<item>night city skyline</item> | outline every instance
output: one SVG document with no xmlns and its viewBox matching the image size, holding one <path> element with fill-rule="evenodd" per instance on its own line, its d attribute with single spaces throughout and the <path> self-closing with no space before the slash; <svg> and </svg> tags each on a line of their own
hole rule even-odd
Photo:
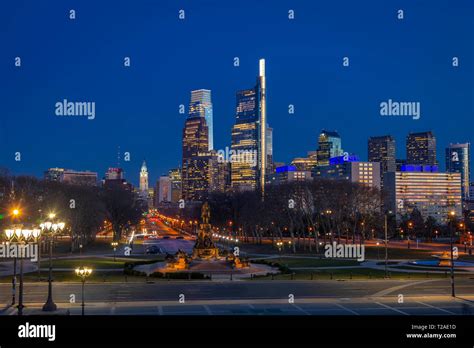
<svg viewBox="0 0 474 348">
<path fill-rule="evenodd" d="M 95 346 L 215 346 L 230 345 L 288 346 L 329 344 L 333 346 L 439 345 L 472 346 L 474 305 L 474 119 L 474 0 L 257 0 L 107 0 L 0 0 L 0 79 L 3 83 L 0 104 L 0 347 Z"/>
<path fill-rule="evenodd" d="M 40 177 L 50 166 L 95 171 L 101 179 L 107 168 L 117 166 L 117 148 L 131 153 L 131 162 L 121 161 L 127 180 L 137 185 L 141 162 L 146 159 L 152 185 L 163 174 L 181 163 L 181 132 L 188 110 L 190 90 L 211 89 L 214 118 L 214 149 L 230 147 L 231 131 L 235 118 L 235 93 L 251 85 L 257 73 L 258 58 L 266 58 L 268 121 L 273 129 L 273 161 L 289 163 L 296 157 L 305 157 L 307 152 L 316 150 L 318 135 L 322 129 L 337 130 L 341 137 L 344 150 L 356 154 L 363 160 L 367 159 L 367 141 L 369 137 L 390 134 L 396 138 L 397 158 L 405 158 L 405 139 L 409 132 L 432 130 L 437 138 L 438 161 L 444 170 L 444 149 L 451 143 L 472 141 L 472 132 L 461 124 L 469 120 L 474 110 L 472 96 L 472 50 L 468 45 L 470 33 L 465 29 L 473 22 L 461 9 L 445 8 L 440 4 L 429 7 L 407 3 L 404 7 L 406 18 L 401 21 L 396 18 L 397 3 L 371 6 L 362 10 L 348 3 L 335 14 L 335 5 L 293 3 L 298 21 L 285 23 L 287 5 L 280 1 L 270 8 L 264 4 L 253 4 L 254 13 L 245 12 L 245 6 L 223 8 L 209 0 L 200 6 L 186 1 L 181 7 L 186 8 L 186 22 L 171 21 L 179 9 L 166 2 L 161 4 L 145 3 L 132 9 L 132 18 L 144 18 L 140 26 L 126 27 L 120 20 L 128 9 L 120 2 L 109 10 L 105 28 L 98 24 L 102 4 L 92 12 L 89 2 L 77 7 L 77 19 L 72 27 L 65 20 L 43 25 L 32 33 L 23 24 L 38 21 L 68 9 L 66 3 L 45 14 L 33 5 L 24 8 L 15 22 L 7 21 L 9 28 L 17 34 L 14 40 L 5 36 L 7 50 L 12 56 L 2 56 L 2 72 L 11 87 L 6 90 L 0 134 L 2 148 L 1 163 L 15 174 L 30 174 Z M 53 104 L 64 99 L 96 102 L 96 117 L 92 120 L 55 116 Z M 389 100 L 421 102 L 421 119 L 379 115 L 379 103 Z M 220 11 L 234 11 L 238 19 L 245 15 L 248 30 L 233 29 L 236 23 L 218 15 Z M 81 58 L 87 60 L 88 69 L 74 68 L 78 53 L 96 46 L 95 52 Z M 32 56 L 36 35 L 46 47 Z M 63 45 L 58 53 L 53 49 L 66 39 L 65 34 L 73 38 L 75 44 Z M 162 49 L 149 48 L 154 39 L 167 51 L 167 59 L 163 60 Z M 160 28 L 165 22 L 173 36 L 162 36 Z M 445 27 L 434 26 L 437 21 L 450 21 L 450 17 L 457 19 Z M 13 65 L 16 55 L 22 58 L 21 70 Z M 123 57 L 131 57 L 131 67 L 123 68 Z M 191 54 L 206 46 L 206 57 Z M 381 21 L 385 22 L 382 31 L 370 29 Z M 20 163 L 13 160 L 16 150 L 23 154 Z M 459 56 L 459 66 L 453 68 L 451 59 Z M 19 133 L 17 123 L 31 125 Z M 94 40 L 93 32 L 102 32 L 104 37 Z M 348 68 L 342 65 L 345 56 L 351 60 Z M 177 112 L 181 103 L 187 108 L 184 114 Z M 234 67 L 234 57 L 240 57 L 240 67 Z M 295 114 L 288 114 L 289 104 L 294 105 Z M 221 32 L 211 31 L 213 25 L 222 28 Z M 105 38 L 107 50 L 99 48 Z M 247 35 L 252 30 L 259 34 L 255 37 Z M 234 46 L 235 42 L 246 42 L 244 46 Z M 322 15 L 331 13 L 331 22 Z M 41 92 L 31 95 L 31 87 Z M 232 40 L 219 40 L 227 34 Z M 52 32 L 53 25 L 63 29 Z M 275 21 L 280 12 L 283 20 Z M 190 40 L 195 34 L 199 42 Z"/>
</svg>

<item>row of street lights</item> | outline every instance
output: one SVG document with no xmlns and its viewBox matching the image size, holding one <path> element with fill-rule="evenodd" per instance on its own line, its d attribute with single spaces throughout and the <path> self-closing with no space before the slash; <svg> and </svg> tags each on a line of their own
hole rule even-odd
<svg viewBox="0 0 474 348">
<path fill-rule="evenodd" d="M 41 232 L 39 229 L 30 229 L 17 228 L 13 229 L 6 229 L 5 233 L 8 243 L 16 243 L 24 246 L 32 242 L 36 242 L 40 236 Z M 20 281 L 19 294 L 18 311 L 18 315 L 22 315 L 24 306 L 23 303 L 23 255 L 20 255 Z M 13 291 L 15 291 L 16 279 L 13 282 Z M 15 270 L 15 278 L 16 276 L 16 263 L 14 264 Z M 13 295 L 13 305 L 15 300 Z"/>
<path fill-rule="evenodd" d="M 213 237 L 218 239 L 225 243 L 226 242 L 229 247 L 231 242 L 235 243 L 239 243 L 239 239 L 228 236 L 221 235 L 217 233 L 213 233 L 212 236 Z"/>
<path fill-rule="evenodd" d="M 24 224 L 13 224 L 11 228 L 5 230 L 5 236 L 8 244 L 15 243 L 24 247 L 29 244 L 33 243 L 37 243 L 41 236 L 45 236 L 49 241 L 49 265 L 48 288 L 48 296 L 46 302 L 41 309 L 48 312 L 57 310 L 57 305 L 53 302 L 52 283 L 53 279 L 52 270 L 52 255 L 54 238 L 56 234 L 62 232 L 65 227 L 65 223 L 56 221 L 56 215 L 52 213 L 48 215 L 49 220 L 44 222 L 39 225 L 40 228 L 24 228 Z M 12 286 L 12 305 L 15 305 L 16 285 L 16 276 L 17 260 L 19 257 L 20 267 L 20 273 L 19 296 L 17 310 L 18 308 L 18 315 L 23 315 L 23 267 L 24 253 L 23 250 L 19 256 L 18 253 L 14 259 L 14 268 Z M 74 271 L 81 278 L 82 284 L 82 313 L 84 316 L 84 286 L 86 278 L 91 275 L 93 269 L 81 267 Z M 20 209 L 14 209 L 11 213 L 14 220 L 20 216 Z M 118 244 L 114 245 L 114 254 Z M 40 268 L 39 259 L 38 261 L 38 269 Z"/>
</svg>

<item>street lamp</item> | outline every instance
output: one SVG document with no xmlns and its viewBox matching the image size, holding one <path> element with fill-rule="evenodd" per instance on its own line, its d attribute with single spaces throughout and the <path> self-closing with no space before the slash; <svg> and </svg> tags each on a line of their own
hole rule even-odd
<svg viewBox="0 0 474 348">
<path fill-rule="evenodd" d="M 16 278 L 17 262 L 17 258 L 14 258 L 13 263 L 13 269 L 12 288 L 12 306 L 15 305 L 16 287 Z M 20 210 L 16 208 L 11 211 L 12 221 L 13 224 L 15 220 L 14 220 L 16 217 L 17 219 L 20 214 Z"/>
<path fill-rule="evenodd" d="M 9 229 L 5 230 L 5 234 L 7 239 L 9 243 L 16 241 L 17 244 L 24 246 L 31 241 L 36 242 L 40 236 L 41 232 L 39 229 L 30 229 L 16 228 L 14 229 Z M 18 311 L 18 315 L 22 316 L 24 307 L 23 302 L 23 259 L 24 250 L 19 252 L 20 260 L 20 279 L 19 296 Z M 18 258 L 18 253 L 16 257 Z"/>
<path fill-rule="evenodd" d="M 48 297 L 46 302 L 43 306 L 42 310 L 47 312 L 56 311 L 57 307 L 53 300 L 52 295 L 52 261 L 53 239 L 56 234 L 64 229 L 65 225 L 63 222 L 55 223 L 47 221 L 40 224 L 41 229 L 45 235 L 49 240 L 49 265 L 48 288 Z M 52 213 L 48 215 L 50 219 L 54 219 L 56 214 Z"/>
<path fill-rule="evenodd" d="M 392 211 L 386 211 L 385 215 L 384 216 L 385 244 L 385 278 L 388 279 L 388 214 L 392 214 Z"/>
<path fill-rule="evenodd" d="M 81 278 L 82 284 L 82 306 L 81 304 L 82 310 L 82 315 L 84 316 L 85 301 L 84 292 L 86 278 L 91 275 L 92 271 L 92 269 L 82 266 L 74 270 L 76 274 L 76 275 Z"/>
<path fill-rule="evenodd" d="M 453 239 L 455 219 L 456 214 L 455 211 L 450 211 L 449 215 L 451 219 L 450 230 L 450 242 L 451 254 L 450 252 L 451 260 L 451 287 L 452 297 L 455 297 L 455 293 L 454 274 L 454 265 L 453 244 Z"/>
<path fill-rule="evenodd" d="M 411 222 L 412 221 L 408 222 L 408 228 L 409 232 L 407 234 L 408 249 L 410 249 L 410 234 L 412 234 L 413 223 Z"/>
<path fill-rule="evenodd" d="M 119 243 L 115 241 L 114 240 L 111 244 L 112 248 L 113 246 L 114 256 L 114 263 L 116 260 L 116 250 Z"/>
<path fill-rule="evenodd" d="M 278 241 L 276 244 L 279 251 L 279 260 L 281 263 L 281 255 L 283 244 L 283 242 L 282 241 Z"/>
</svg>

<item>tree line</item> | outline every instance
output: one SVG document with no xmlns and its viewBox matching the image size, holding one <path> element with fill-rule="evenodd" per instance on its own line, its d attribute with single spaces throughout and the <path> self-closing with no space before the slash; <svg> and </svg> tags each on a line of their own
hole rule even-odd
<svg viewBox="0 0 474 348">
<path fill-rule="evenodd" d="M 95 240 L 96 235 L 103 228 L 106 220 L 112 227 L 114 240 L 119 240 L 125 230 L 137 224 L 145 207 L 141 201 L 137 200 L 133 192 L 119 187 L 108 188 L 80 185 L 73 185 L 42 180 L 29 176 L 13 176 L 3 169 L 0 173 L 0 213 L 2 217 L 0 221 L 0 227 L 2 231 L 14 223 L 26 223 L 38 225 L 47 220 L 50 213 L 54 212 L 59 220 L 65 222 L 66 226 L 64 233 L 71 237 L 71 252 L 77 250 L 80 244 L 86 245 Z M 11 217 L 11 210 L 17 207 L 20 211 L 20 215 L 16 220 Z"/>
</svg>

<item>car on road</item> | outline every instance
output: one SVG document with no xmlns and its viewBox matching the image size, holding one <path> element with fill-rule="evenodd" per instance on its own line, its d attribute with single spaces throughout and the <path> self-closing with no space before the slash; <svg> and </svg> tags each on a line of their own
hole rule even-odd
<svg viewBox="0 0 474 348">
<path fill-rule="evenodd" d="M 174 239 L 184 239 L 184 237 L 182 236 L 178 236 Z"/>
<path fill-rule="evenodd" d="M 148 254 L 158 254 L 160 251 L 159 247 L 155 245 L 151 245 L 149 246 L 145 249 L 145 253 Z"/>
<path fill-rule="evenodd" d="M 163 239 L 169 239 L 171 237 L 167 236 L 163 236 Z"/>
</svg>

